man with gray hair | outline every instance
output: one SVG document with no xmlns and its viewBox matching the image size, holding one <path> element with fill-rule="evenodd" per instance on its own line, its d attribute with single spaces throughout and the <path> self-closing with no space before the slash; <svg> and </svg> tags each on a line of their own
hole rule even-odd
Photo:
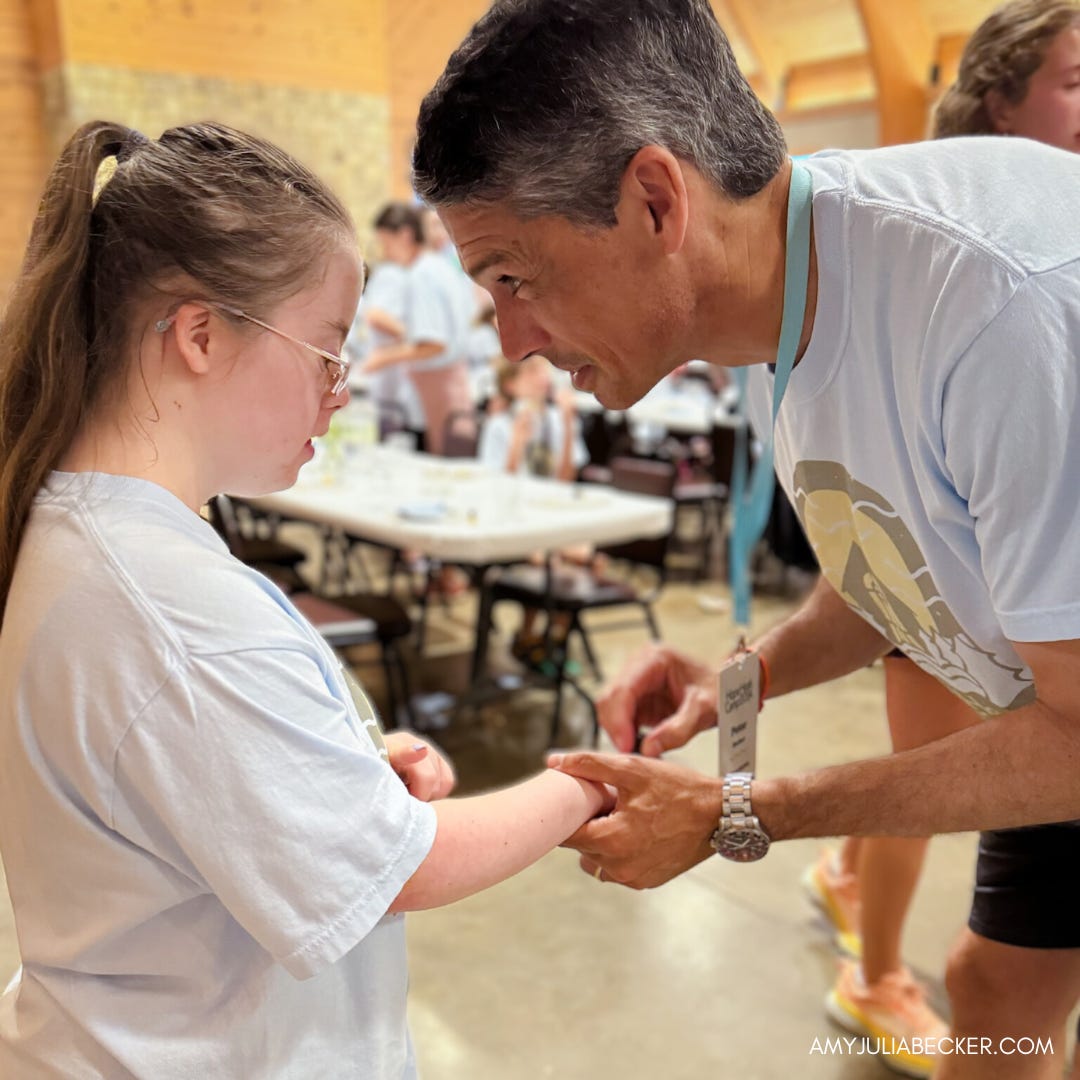
<svg viewBox="0 0 1080 1080">
<path fill-rule="evenodd" d="M 1073 207 L 1080 171 L 1075 156 L 1020 140 L 962 140 L 789 160 L 777 122 L 750 91 L 705 0 L 498 0 L 461 45 L 421 108 L 414 162 L 416 190 L 442 216 L 467 271 L 494 296 L 505 356 L 515 361 L 540 352 L 608 407 L 625 409 L 680 363 L 696 356 L 724 366 L 751 366 L 750 412 L 758 432 L 774 431 L 776 470 L 822 563 L 822 578 L 803 609 L 755 643 L 773 697 L 842 676 L 898 647 L 986 717 L 977 727 L 891 758 L 850 763 L 796 777 L 714 779 L 651 757 L 571 753 L 553 760 L 555 767 L 617 788 L 617 809 L 572 837 L 587 870 L 638 889 L 659 885 L 715 853 L 746 862 L 780 839 L 833 835 L 913 835 L 986 828 L 971 923 L 949 961 L 954 1038 L 1063 1038 L 1065 1019 L 1080 994 L 1080 783 L 1080 534 L 1074 476 L 1080 461 L 1080 236 Z M 671 749 L 718 720 L 715 671 L 662 646 L 638 658 L 600 701 L 601 720 L 620 750 L 630 750 L 637 727 L 655 726 L 645 750 Z M 950 1079 L 1000 1075 L 992 1056 L 949 1055 L 936 1075 Z M 1050 1077 L 1053 1057 L 1013 1057 L 1009 1076 Z"/>
</svg>

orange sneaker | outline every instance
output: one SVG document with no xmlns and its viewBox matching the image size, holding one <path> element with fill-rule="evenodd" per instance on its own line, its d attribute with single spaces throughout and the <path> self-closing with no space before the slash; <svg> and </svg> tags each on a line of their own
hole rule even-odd
<svg viewBox="0 0 1080 1080">
<path fill-rule="evenodd" d="M 919 1078 L 930 1077 L 935 1067 L 935 1045 L 949 1034 L 949 1026 L 928 1004 L 922 989 L 906 969 L 889 973 L 870 986 L 864 982 L 860 964 L 845 960 L 841 965 L 838 981 L 826 999 L 826 1010 L 831 1019 L 845 1030 L 872 1040 L 871 1046 L 886 1067 L 907 1076 Z"/>
<path fill-rule="evenodd" d="M 856 959 L 861 956 L 860 917 L 860 905 L 855 874 L 841 872 L 837 850 L 827 848 L 822 850 L 817 860 L 806 869 L 802 877 L 802 883 L 812 902 L 822 910 L 835 929 L 837 943 L 842 951 Z"/>
</svg>

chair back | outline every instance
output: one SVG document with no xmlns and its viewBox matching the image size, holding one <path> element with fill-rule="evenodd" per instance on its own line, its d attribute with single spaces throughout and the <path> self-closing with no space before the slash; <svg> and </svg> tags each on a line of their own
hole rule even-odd
<svg viewBox="0 0 1080 1080">
<path fill-rule="evenodd" d="M 731 479 L 733 470 L 737 429 L 728 425 L 714 424 L 711 434 L 711 451 L 712 455 L 711 474 L 715 483 L 724 485 L 725 489 L 730 489 Z"/>
<path fill-rule="evenodd" d="M 375 402 L 378 420 L 378 434 L 380 442 L 384 441 L 388 435 L 407 430 L 408 426 L 406 410 L 398 402 L 380 399 Z"/>
<path fill-rule="evenodd" d="M 231 554 L 242 559 L 244 538 L 237 515 L 235 506 L 227 495 L 220 494 L 208 500 L 209 522 L 224 540 Z"/>
<path fill-rule="evenodd" d="M 610 463 L 612 478 L 612 486 L 621 491 L 673 500 L 677 471 L 674 463 L 628 457 L 616 457 Z M 656 570 L 663 581 L 665 573 L 665 564 L 671 535 L 670 531 L 662 537 L 644 538 L 601 548 L 610 557 L 650 567 Z"/>
<path fill-rule="evenodd" d="M 674 463 L 663 461 L 622 456 L 613 459 L 610 463 L 612 478 L 612 484 L 615 488 L 626 492 L 665 498 L 669 498 L 673 496 L 677 473 Z"/>
<path fill-rule="evenodd" d="M 452 412 L 447 416 L 444 427 L 443 456 L 449 458 L 475 458 L 478 452 L 480 433 L 483 420 L 482 415 L 474 410 L 458 410 Z"/>
</svg>

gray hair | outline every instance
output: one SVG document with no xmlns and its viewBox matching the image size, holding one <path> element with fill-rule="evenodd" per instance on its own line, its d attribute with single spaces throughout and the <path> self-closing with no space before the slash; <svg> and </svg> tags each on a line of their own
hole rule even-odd
<svg viewBox="0 0 1080 1080">
<path fill-rule="evenodd" d="M 503 202 L 525 219 L 553 214 L 586 226 L 614 226 L 620 181 L 627 164 L 644 145 L 660 145 L 695 167 L 719 190 L 734 200 L 755 195 L 777 174 L 787 155 L 781 127 L 748 86 L 707 0 L 497 0 L 456 51 L 420 110 L 413 164 L 415 191 L 431 206 Z"/>
</svg>

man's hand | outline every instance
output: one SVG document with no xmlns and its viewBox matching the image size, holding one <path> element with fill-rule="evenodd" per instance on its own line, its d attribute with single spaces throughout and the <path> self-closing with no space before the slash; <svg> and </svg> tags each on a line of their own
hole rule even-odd
<svg viewBox="0 0 1080 1080">
<path fill-rule="evenodd" d="M 640 750 L 644 756 L 657 757 L 663 752 L 683 745 L 699 732 L 717 724 L 718 687 L 716 674 L 707 666 L 665 645 L 653 644 L 638 652 L 596 700 L 598 721 L 620 751 L 633 751 L 638 730 L 649 727 L 653 729 L 642 743 Z"/>
<path fill-rule="evenodd" d="M 636 889 L 651 888 L 665 883 L 713 854 L 708 840 L 717 827 L 722 807 L 722 782 L 678 765 L 636 757 L 581 752 L 549 756 L 549 766 L 580 778 L 605 784 L 615 791 L 615 810 L 584 825 L 563 844 L 580 851 L 582 869 L 591 874 L 602 871 L 603 880 L 612 880 Z"/>
<path fill-rule="evenodd" d="M 432 802 L 446 797 L 454 789 L 456 778 L 452 765 L 434 746 L 410 732 L 387 733 L 384 738 L 391 766 L 414 797 L 425 802 Z"/>
</svg>

